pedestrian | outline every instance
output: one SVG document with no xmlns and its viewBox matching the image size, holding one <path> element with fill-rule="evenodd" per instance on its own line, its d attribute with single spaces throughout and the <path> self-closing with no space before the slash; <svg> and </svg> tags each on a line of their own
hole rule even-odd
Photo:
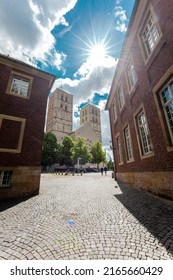
<svg viewBox="0 0 173 280">
<path fill-rule="evenodd" d="M 104 167 L 105 175 L 107 175 L 107 167 L 106 166 Z"/>
<path fill-rule="evenodd" d="M 100 171 L 101 169 L 101 175 L 103 175 L 103 167 L 101 167 Z"/>
</svg>

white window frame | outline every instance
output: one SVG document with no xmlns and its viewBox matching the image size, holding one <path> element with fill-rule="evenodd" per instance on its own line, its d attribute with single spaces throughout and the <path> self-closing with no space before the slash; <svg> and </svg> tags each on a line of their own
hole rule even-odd
<svg viewBox="0 0 173 280">
<path fill-rule="evenodd" d="M 136 122 L 138 130 L 139 137 L 140 141 L 140 145 L 142 156 L 145 156 L 152 153 L 151 145 L 151 141 L 150 139 L 148 126 L 146 116 L 144 110 L 141 110 L 136 116 Z M 141 119 L 138 118 L 141 117 Z"/>
<path fill-rule="evenodd" d="M 115 122 L 117 118 L 117 114 L 116 103 L 115 99 L 114 99 L 112 107 L 113 118 L 114 122 Z"/>
<path fill-rule="evenodd" d="M 127 66 L 126 71 L 127 80 L 128 82 L 129 92 L 131 92 L 131 91 L 134 87 L 137 81 L 137 77 L 133 62 L 132 63 L 132 59 L 130 59 Z"/>
<path fill-rule="evenodd" d="M 170 103 L 173 107 L 173 78 L 160 90 L 159 95 L 161 102 L 162 107 L 166 121 L 167 126 L 172 145 L 173 145 L 173 108 L 171 113 L 171 108 Z M 167 88 L 167 94 L 165 94 L 166 90 Z M 172 121 L 172 126 L 171 124 Z M 172 85 L 172 89 L 171 87 Z"/>
<path fill-rule="evenodd" d="M 17 76 L 13 76 L 11 85 L 10 90 L 11 93 L 20 95 L 24 97 L 27 97 L 29 92 L 29 85 L 30 81 L 21 77 Z"/>
<path fill-rule="evenodd" d="M 124 107 L 125 103 L 124 94 L 123 87 L 121 84 L 118 89 L 118 94 L 119 104 L 120 110 Z"/>
<path fill-rule="evenodd" d="M 117 145 L 118 157 L 118 163 L 119 165 L 123 164 L 123 158 L 122 147 L 121 142 L 119 134 L 116 138 Z"/>
<path fill-rule="evenodd" d="M 155 46 L 156 46 L 158 41 L 160 37 L 160 33 L 153 16 L 150 11 L 150 13 L 142 33 L 142 37 L 143 43 L 145 50 L 147 58 L 151 55 L 154 50 Z"/>
<path fill-rule="evenodd" d="M 129 161 L 133 160 L 133 152 L 131 138 L 129 126 L 126 126 L 124 130 L 124 135 L 126 150 L 127 157 L 127 161 Z"/>
<path fill-rule="evenodd" d="M 11 71 L 11 73 L 9 81 L 7 87 L 6 93 L 9 94 L 20 97 L 21 98 L 29 99 L 31 92 L 31 90 L 33 79 L 32 77 L 25 75 L 19 72 Z M 16 90 L 14 90 L 14 87 L 16 83 Z M 22 91 L 23 89 L 23 93 Z"/>
<path fill-rule="evenodd" d="M 12 187 L 11 186 L 13 172 L 12 170 L 0 170 L 0 188 Z M 8 174 L 5 174 L 6 173 Z"/>
<path fill-rule="evenodd" d="M 115 100 L 114 100 L 111 105 L 110 111 L 111 113 L 111 118 L 113 122 L 115 122 L 117 118 L 116 107 L 116 105 Z"/>
</svg>

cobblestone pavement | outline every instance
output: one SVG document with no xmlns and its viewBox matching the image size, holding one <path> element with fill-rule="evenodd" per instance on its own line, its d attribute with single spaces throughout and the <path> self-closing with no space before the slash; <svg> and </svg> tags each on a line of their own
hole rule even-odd
<svg viewBox="0 0 173 280">
<path fill-rule="evenodd" d="M 166 203 L 145 193 L 134 190 L 126 186 L 117 186 L 116 182 L 112 179 L 110 174 L 101 176 L 100 174 L 83 174 L 83 176 L 66 176 L 50 174 L 42 174 L 40 195 L 31 198 L 19 203 L 10 202 L 8 203 L 1 203 L 0 224 L 0 259 L 98 259 L 173 259 L 173 208 L 172 203 Z"/>
</svg>

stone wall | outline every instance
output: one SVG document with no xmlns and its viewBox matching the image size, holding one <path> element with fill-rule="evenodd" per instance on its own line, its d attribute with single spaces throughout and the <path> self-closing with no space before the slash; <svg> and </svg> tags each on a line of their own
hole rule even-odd
<svg viewBox="0 0 173 280">
<path fill-rule="evenodd" d="M 153 171 L 154 172 L 137 172 L 121 173 L 117 173 L 116 175 L 118 183 L 119 182 L 126 183 L 132 186 L 133 187 L 143 190 L 145 190 L 159 196 L 173 200 L 173 172 L 169 171 L 162 172 L 162 171 L 157 172 Z"/>
<path fill-rule="evenodd" d="M 26 196 L 35 195 L 39 194 L 40 178 L 40 167 L 36 166 L 24 166 L 26 167 L 20 166 L 2 166 L 1 165 L 0 170 L 8 170 L 13 171 L 11 187 L 0 187 L 0 200 L 3 200 L 11 198 L 17 198 Z"/>
</svg>

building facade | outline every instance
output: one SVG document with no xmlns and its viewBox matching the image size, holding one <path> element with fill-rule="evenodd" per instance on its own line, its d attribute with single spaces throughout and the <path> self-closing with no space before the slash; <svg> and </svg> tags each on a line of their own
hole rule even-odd
<svg viewBox="0 0 173 280">
<path fill-rule="evenodd" d="M 39 193 L 40 177 L 40 168 L 42 152 L 42 142 L 43 138 L 47 99 L 48 94 L 52 86 L 55 79 L 55 76 L 42 71 L 18 60 L 2 55 L 0 55 L 0 130 L 0 200 L 17 197 L 37 194 Z"/>
<path fill-rule="evenodd" d="M 72 132 L 73 112 L 73 96 L 70 94 L 61 89 L 57 88 L 50 96 L 49 99 L 47 115 L 46 130 L 46 132 L 50 132 L 54 134 L 57 138 L 57 142 L 60 143 L 63 139 L 64 137 L 68 135 Z"/>
<path fill-rule="evenodd" d="M 100 109 L 92 104 L 89 103 L 81 109 L 80 114 L 80 125 L 83 125 L 87 123 L 90 125 L 97 136 L 96 135 L 97 140 L 95 141 L 100 141 L 101 143 L 101 126 L 100 113 Z M 87 138 L 89 138 L 88 136 Z"/>
<path fill-rule="evenodd" d="M 87 122 L 86 122 L 77 129 L 70 134 L 70 135 L 74 141 L 78 136 L 85 138 L 86 140 L 86 142 L 89 148 L 94 142 L 99 141 L 100 141 L 100 138 L 96 131 L 94 131 L 90 124 Z"/>
<path fill-rule="evenodd" d="M 116 174 L 117 180 L 127 183 L 135 187 L 146 190 L 160 196 L 173 199 L 173 55 L 172 25 L 173 19 L 173 2 L 169 0 L 165 2 L 156 0 L 136 0 L 118 64 L 115 73 L 106 107 L 109 111 L 114 157 L 116 164 Z"/>
</svg>

